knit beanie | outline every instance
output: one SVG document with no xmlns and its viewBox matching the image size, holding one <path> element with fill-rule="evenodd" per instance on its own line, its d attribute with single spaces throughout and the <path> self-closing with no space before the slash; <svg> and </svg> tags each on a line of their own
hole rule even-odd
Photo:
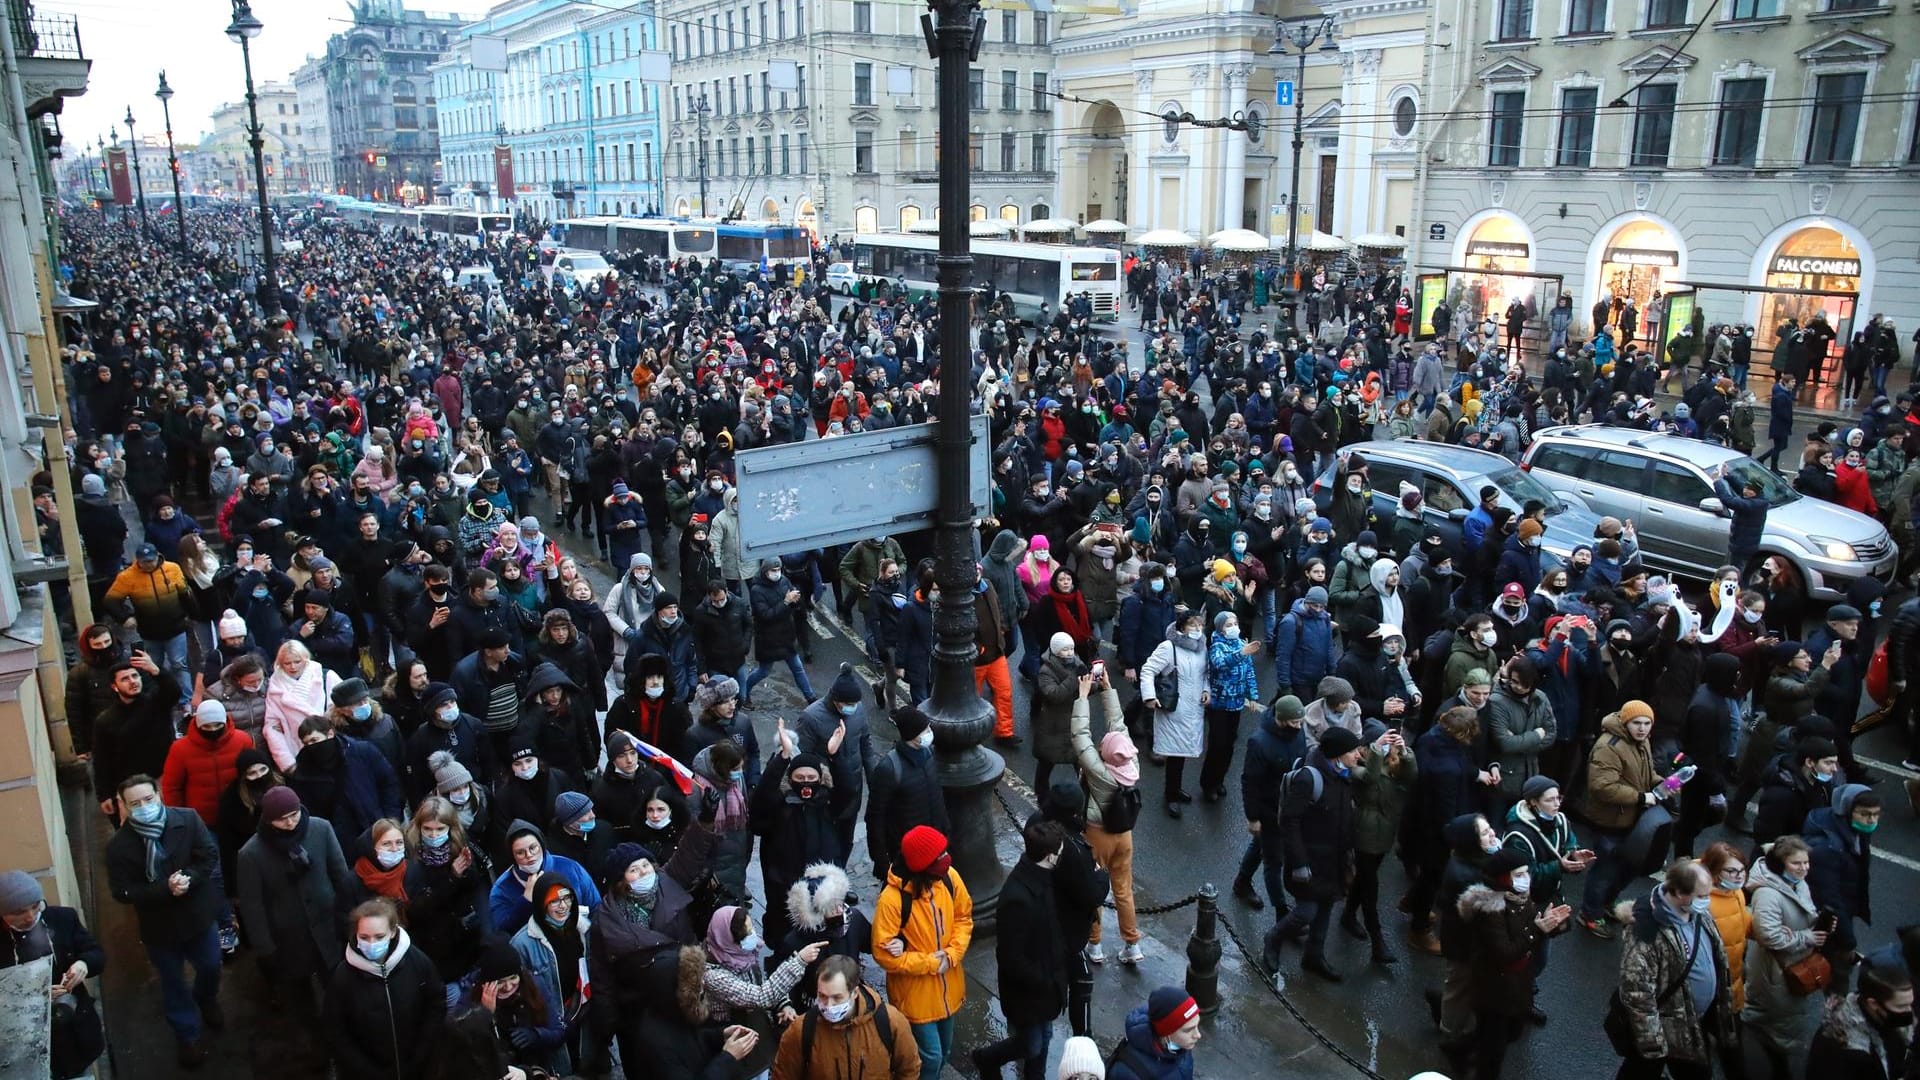
<svg viewBox="0 0 1920 1080">
<path fill-rule="evenodd" d="M 926 870 L 948 847 L 947 837 L 938 830 L 926 825 L 919 825 L 908 831 L 902 839 L 900 845 L 902 858 L 909 871 L 918 873 Z"/>
<path fill-rule="evenodd" d="M 564 791 L 555 799 L 554 814 L 554 823 L 557 828 L 563 830 L 578 822 L 594 809 L 592 800 L 584 794 L 573 791 Z"/>
<path fill-rule="evenodd" d="M 1147 1009 L 1149 1023 L 1156 1037 L 1164 1039 L 1170 1037 L 1191 1020 L 1196 1019 L 1200 1013 L 1196 1002 L 1184 988 L 1173 986 L 1163 986 L 1154 990 L 1148 998 Z"/>
<path fill-rule="evenodd" d="M 454 754 L 446 750 L 432 752 L 428 762 L 434 781 L 436 794 L 444 795 L 473 783 L 473 779 L 469 770 Z"/>
<path fill-rule="evenodd" d="M 302 805 L 299 797 L 290 787 L 277 786 L 268 790 L 260 799 L 261 816 L 263 820 L 270 821 L 283 817 L 300 809 Z"/>
<path fill-rule="evenodd" d="M 1105 1076 L 1106 1067 L 1097 1043 L 1092 1038 L 1085 1036 L 1074 1036 L 1065 1042 L 1057 1073 L 1058 1080 L 1082 1080 L 1088 1078 L 1099 1080 Z"/>
<path fill-rule="evenodd" d="M 829 700 L 842 703 L 858 703 L 863 697 L 863 688 L 850 663 L 842 662 L 838 675 L 832 684 L 828 694 Z"/>
<path fill-rule="evenodd" d="M 45 899 L 43 889 L 38 880 L 24 871 L 16 869 L 0 873 L 0 913 L 18 912 L 38 904 Z"/>
<path fill-rule="evenodd" d="M 247 623 L 234 610 L 229 608 L 224 611 L 217 624 L 217 632 L 219 637 L 226 638 L 244 637 L 248 632 Z"/>
</svg>

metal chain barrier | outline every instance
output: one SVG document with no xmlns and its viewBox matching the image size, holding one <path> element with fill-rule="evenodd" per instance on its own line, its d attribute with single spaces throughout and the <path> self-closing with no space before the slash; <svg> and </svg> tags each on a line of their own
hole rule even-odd
<svg viewBox="0 0 1920 1080">
<path fill-rule="evenodd" d="M 1346 1050 L 1310 1020 L 1279 988 L 1272 972 L 1267 971 L 1256 951 L 1249 949 L 1230 920 L 1222 916 L 1217 924 L 1232 942 L 1249 968 L 1260 975 L 1260 983 L 1307 1033 L 1326 1050 L 1369 1080 L 1387 1080 L 1382 1074 Z M 1202 893 L 1196 892 L 1172 903 L 1151 907 L 1136 906 L 1136 915 L 1142 916 L 1165 914 L 1198 904 Z M 1016 830 L 1022 828 L 1023 824 L 1007 796 L 1003 786 L 995 786 L 994 793 L 1006 817 Z M 1110 900 L 1103 903 L 1105 908 L 1114 910 L 1115 904 Z"/>
</svg>

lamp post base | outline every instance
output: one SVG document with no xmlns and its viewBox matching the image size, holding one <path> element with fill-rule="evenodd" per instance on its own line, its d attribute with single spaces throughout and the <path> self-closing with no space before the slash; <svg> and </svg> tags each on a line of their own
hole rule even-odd
<svg viewBox="0 0 1920 1080">
<path fill-rule="evenodd" d="M 982 744 L 991 732 L 994 715 L 991 705 L 975 693 L 951 702 L 938 702 L 938 694 L 920 706 L 930 719 L 935 738 L 938 773 L 947 804 L 949 852 L 971 898 L 976 935 L 992 935 L 996 926 L 998 897 L 1006 877 L 1000 849 L 999 813 L 994 792 L 1006 768 L 1000 755 Z"/>
</svg>

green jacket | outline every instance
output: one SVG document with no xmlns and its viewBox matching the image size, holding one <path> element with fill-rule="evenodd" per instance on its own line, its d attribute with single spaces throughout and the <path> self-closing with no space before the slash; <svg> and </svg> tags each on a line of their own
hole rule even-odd
<svg viewBox="0 0 1920 1080">
<path fill-rule="evenodd" d="M 887 536 L 880 544 L 871 539 L 862 540 L 850 546 L 842 558 L 838 568 L 842 585 L 853 592 L 860 602 L 864 602 L 868 590 L 877 578 L 881 562 L 889 559 L 900 565 L 905 566 L 904 553 L 897 540 Z"/>
<path fill-rule="evenodd" d="M 1389 767 L 1387 755 L 1370 745 L 1353 774 L 1353 794 L 1356 812 L 1355 851 L 1371 855 L 1384 855 L 1392 851 L 1397 841 L 1403 809 L 1417 778 L 1417 764 L 1412 746 L 1408 744 L 1401 749 L 1397 763 Z"/>
<path fill-rule="evenodd" d="M 1559 859 L 1580 848 L 1568 814 L 1563 812 L 1554 823 L 1544 822 L 1521 800 L 1507 812 L 1502 844 L 1527 856 L 1531 867 L 1531 897 L 1540 908 L 1562 903 L 1562 870 Z"/>
<path fill-rule="evenodd" d="M 1893 501 L 1895 486 L 1907 464 L 1904 452 L 1883 440 L 1867 453 L 1865 465 L 1874 499 L 1884 511 Z"/>
</svg>

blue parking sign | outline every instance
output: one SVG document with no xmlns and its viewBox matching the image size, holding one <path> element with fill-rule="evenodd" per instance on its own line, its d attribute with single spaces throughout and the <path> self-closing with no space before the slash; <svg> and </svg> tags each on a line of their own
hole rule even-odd
<svg viewBox="0 0 1920 1080">
<path fill-rule="evenodd" d="M 1284 107 L 1292 107 L 1295 102 L 1295 83 L 1291 81 L 1276 81 L 1276 105 Z"/>
</svg>

